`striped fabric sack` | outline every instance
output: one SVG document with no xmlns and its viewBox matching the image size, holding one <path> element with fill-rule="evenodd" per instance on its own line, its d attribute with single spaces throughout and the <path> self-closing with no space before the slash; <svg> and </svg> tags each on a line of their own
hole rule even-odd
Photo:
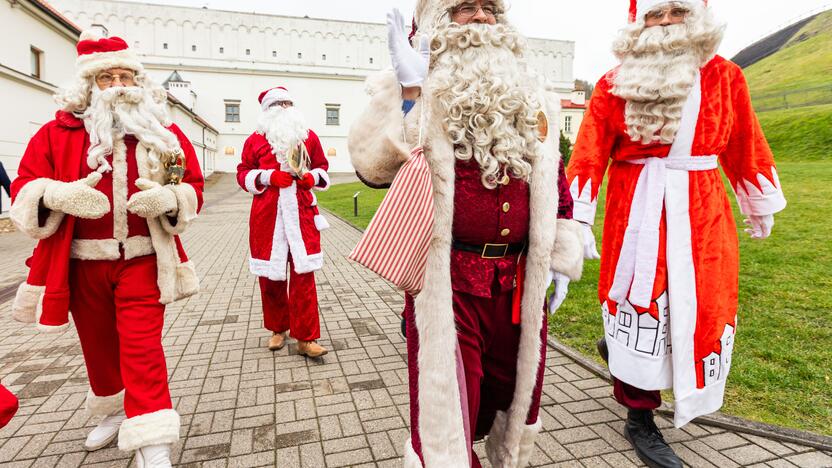
<svg viewBox="0 0 832 468">
<path fill-rule="evenodd" d="M 421 146 L 417 146 L 411 153 L 410 159 L 402 165 L 394 179 L 389 190 L 360 240 L 350 255 L 350 259 L 361 264 L 412 295 L 416 295 L 423 287 L 426 262 L 429 244 L 433 229 L 434 215 L 433 190 L 430 170 Z"/>
</svg>

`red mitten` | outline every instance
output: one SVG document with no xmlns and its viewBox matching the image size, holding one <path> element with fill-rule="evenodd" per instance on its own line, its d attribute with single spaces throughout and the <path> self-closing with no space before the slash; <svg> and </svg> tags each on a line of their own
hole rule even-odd
<svg viewBox="0 0 832 468">
<path fill-rule="evenodd" d="M 275 170 L 270 177 L 270 185 L 275 187 L 282 188 L 286 188 L 292 185 L 293 179 L 292 174 L 279 170 Z"/>
<path fill-rule="evenodd" d="M 314 187 L 315 183 L 314 176 L 310 173 L 306 173 L 297 183 L 298 188 L 305 190 L 309 190 Z"/>
</svg>

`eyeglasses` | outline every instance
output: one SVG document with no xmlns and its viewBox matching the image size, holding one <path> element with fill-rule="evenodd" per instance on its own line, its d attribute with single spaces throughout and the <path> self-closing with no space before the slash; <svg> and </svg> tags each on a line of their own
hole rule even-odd
<svg viewBox="0 0 832 468">
<path fill-rule="evenodd" d="M 118 81 L 122 84 L 126 85 L 130 85 L 134 84 L 135 80 L 135 74 L 127 72 L 116 74 L 104 73 L 100 74 L 95 78 L 97 83 L 104 85 L 111 85 L 113 82 Z"/>
<path fill-rule="evenodd" d="M 474 3 L 465 3 L 452 10 L 452 14 L 461 16 L 464 21 L 473 18 L 481 10 L 488 18 L 493 18 L 502 13 L 495 4 L 487 4 L 480 6 Z"/>
<path fill-rule="evenodd" d="M 690 13 L 689 9 L 682 7 L 673 7 L 669 8 L 659 9 L 648 12 L 645 16 L 646 19 L 651 20 L 659 21 L 669 14 L 671 18 L 676 19 L 683 19 Z"/>
<path fill-rule="evenodd" d="M 293 107 L 293 101 L 283 100 L 281 101 L 277 101 L 271 106 L 279 106 L 284 108 Z"/>
</svg>

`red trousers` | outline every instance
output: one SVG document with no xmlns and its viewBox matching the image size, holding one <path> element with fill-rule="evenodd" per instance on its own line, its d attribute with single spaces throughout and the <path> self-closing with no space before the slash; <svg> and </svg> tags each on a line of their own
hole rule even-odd
<svg viewBox="0 0 832 468">
<path fill-rule="evenodd" d="M 659 391 L 651 391 L 643 390 L 625 383 L 613 377 L 613 386 L 614 396 L 619 403 L 629 409 L 642 410 L 653 410 L 659 407 L 661 403 L 661 395 Z"/>
<path fill-rule="evenodd" d="M 320 327 L 316 286 L 313 272 L 299 274 L 294 271 L 294 267 L 290 261 L 290 274 L 289 281 L 273 281 L 263 277 L 259 277 L 265 328 L 275 333 L 283 333 L 290 329 L 290 336 L 300 341 L 312 341 L 320 338 Z"/>
<path fill-rule="evenodd" d="M 484 437 L 490 430 L 497 412 L 508 410 L 513 400 L 520 335 L 520 326 L 512 324 L 512 303 L 513 291 L 502 293 L 495 291 L 492 298 L 484 298 L 453 291 L 453 304 L 458 340 L 462 358 L 465 377 L 469 428 L 474 440 Z M 412 299 L 408 296 L 405 311 L 410 394 L 411 443 L 416 454 L 422 457 L 418 420 L 418 361 L 419 339 L 416 327 Z M 547 324 L 545 311 L 541 309 L 542 329 L 541 359 L 536 383 L 526 424 L 537 423 L 542 390 L 546 347 Z M 481 468 L 478 458 L 472 449 L 471 456 L 473 468 Z"/>
<path fill-rule="evenodd" d="M 10 421 L 19 408 L 19 402 L 16 396 L 10 392 L 7 388 L 0 384 L 0 428 L 5 427 Z"/>
<path fill-rule="evenodd" d="M 112 396 L 125 389 L 124 409 L 128 418 L 172 408 L 168 385 L 165 357 L 161 342 L 165 308 L 159 301 L 160 294 L 157 284 L 157 268 L 155 254 L 128 260 L 103 261 L 87 260 L 72 260 L 70 264 L 70 308 L 80 340 L 91 388 L 95 395 L 101 397 Z"/>
</svg>

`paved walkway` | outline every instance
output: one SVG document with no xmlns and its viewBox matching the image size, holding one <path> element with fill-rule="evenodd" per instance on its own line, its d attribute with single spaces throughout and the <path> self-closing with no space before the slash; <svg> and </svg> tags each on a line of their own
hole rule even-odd
<svg viewBox="0 0 832 468">
<path fill-rule="evenodd" d="M 335 350 L 318 362 L 294 355 L 294 343 L 276 354 L 264 349 L 269 335 L 262 327 L 258 289 L 247 267 L 247 221 L 250 196 L 238 190 L 232 178 L 226 175 L 208 189 L 206 207 L 198 224 L 183 238 L 202 278 L 202 294 L 168 308 L 164 339 L 174 405 L 182 416 L 182 440 L 174 446 L 173 461 L 181 466 L 228 467 L 278 466 L 307 468 L 353 466 L 398 467 L 407 433 L 408 409 L 404 342 L 399 332 L 398 312 L 402 309 L 402 297 L 386 283 L 344 258 L 358 239 L 360 233 L 338 219 L 329 218 L 333 228 L 325 233 L 326 268 L 317 276 L 323 322 L 322 343 Z M 113 446 L 93 453 L 83 452 L 82 441 L 93 423 L 82 410 L 88 383 L 74 330 L 58 336 L 40 335 L 9 318 L 10 300 L 0 298 L 0 375 L 4 384 L 20 396 L 22 408 L 9 426 L 0 431 L 0 464 L 4 467 L 128 466 L 132 458 Z M 612 399 L 610 386 L 553 349 L 548 353 L 542 415 L 544 429 L 532 462 L 536 466 L 637 466 L 637 462 L 621 434 L 623 411 Z M 832 467 L 832 456 L 808 448 L 691 424 L 683 430 L 665 429 L 666 436 L 690 466 L 728 468 L 738 466 L 777 467 Z M 0 234 L 0 289 L 26 274 L 20 266 L 33 244 L 19 234 Z"/>
</svg>

